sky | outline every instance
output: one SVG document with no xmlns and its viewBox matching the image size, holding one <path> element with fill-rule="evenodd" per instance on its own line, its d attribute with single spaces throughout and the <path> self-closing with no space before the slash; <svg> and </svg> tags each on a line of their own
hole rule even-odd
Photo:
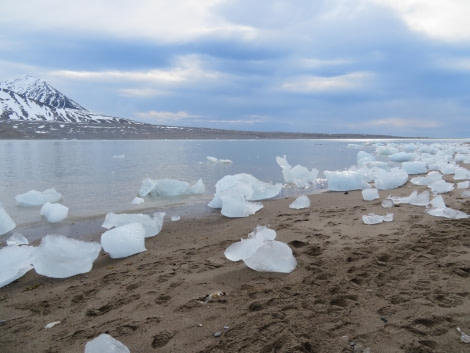
<svg viewBox="0 0 470 353">
<path fill-rule="evenodd" d="M 42 79 L 90 111 L 155 124 L 241 130 L 359 134 L 381 134 L 407 137 L 470 138 L 470 1 L 464 0 L 134 0 L 16 0 L 3 2 L 0 8 L 0 80 L 8 80 L 26 74 Z"/>
</svg>

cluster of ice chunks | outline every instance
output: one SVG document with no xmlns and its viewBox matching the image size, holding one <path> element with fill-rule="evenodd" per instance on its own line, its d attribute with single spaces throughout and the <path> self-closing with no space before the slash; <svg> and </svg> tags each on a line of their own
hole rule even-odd
<svg viewBox="0 0 470 353">
<path fill-rule="evenodd" d="M 277 164 L 281 167 L 284 180 L 287 184 L 290 184 L 300 188 L 303 187 L 308 187 L 313 184 L 315 184 L 319 172 L 317 169 L 313 168 L 309 171 L 306 167 L 299 165 L 292 167 L 288 162 L 285 155 L 282 157 L 277 156 L 276 159 Z"/>
<path fill-rule="evenodd" d="M 206 157 L 206 158 L 208 162 L 215 164 L 232 164 L 232 161 L 228 159 L 219 159 L 215 157 L 209 156 Z"/>
<path fill-rule="evenodd" d="M 294 209 L 300 209 L 309 208 L 310 206 L 310 199 L 305 195 L 299 195 L 289 206 L 289 208 Z"/>
<path fill-rule="evenodd" d="M 103 333 L 92 340 L 86 343 L 84 353 L 130 353 L 130 350 L 122 343 L 111 336 L 107 334 Z"/>
<path fill-rule="evenodd" d="M 29 246 L 26 238 L 18 233 L 14 233 L 7 241 L 7 246 L 0 249 L 0 288 L 23 276 L 25 273 L 34 268 L 37 273 L 44 276 L 55 278 L 65 278 L 90 271 L 94 262 L 98 256 L 101 249 L 100 243 L 92 242 L 87 242 L 65 237 L 61 235 L 46 235 L 38 246 Z"/>
<path fill-rule="evenodd" d="M 262 182 L 250 174 L 241 173 L 234 175 L 226 175 L 216 183 L 215 187 L 216 191 L 213 199 L 209 202 L 208 206 L 214 208 L 221 208 L 221 214 L 227 217 L 247 217 L 255 213 L 264 206 L 261 202 L 253 202 L 275 197 L 282 191 L 282 184 L 279 183 L 275 184 Z"/>
<path fill-rule="evenodd" d="M 42 206 L 47 202 L 54 203 L 62 199 L 62 195 L 55 190 L 55 188 L 50 188 L 42 192 L 35 190 L 31 190 L 25 193 L 14 196 L 18 206 L 27 207 L 31 207 Z"/>
<path fill-rule="evenodd" d="M 293 271 L 298 264 L 289 246 L 282 242 L 275 240 L 277 233 L 273 230 L 263 226 L 258 226 L 255 230 L 248 235 L 247 239 L 242 239 L 238 242 L 234 243 L 225 250 L 224 254 L 226 258 L 232 261 L 238 261 L 242 260 L 249 268 L 259 272 L 268 272 L 289 273 Z"/>
<path fill-rule="evenodd" d="M 141 186 L 138 193 L 141 198 L 147 196 L 155 197 L 160 196 L 175 196 L 197 194 L 203 194 L 205 191 L 205 186 L 201 179 L 192 184 L 187 182 L 174 179 L 167 178 L 155 180 L 150 178 L 145 178 L 142 182 Z"/>
</svg>

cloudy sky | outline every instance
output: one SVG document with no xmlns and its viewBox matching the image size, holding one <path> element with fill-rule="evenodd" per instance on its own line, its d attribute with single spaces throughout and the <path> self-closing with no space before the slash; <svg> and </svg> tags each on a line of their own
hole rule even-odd
<svg viewBox="0 0 470 353">
<path fill-rule="evenodd" d="M 0 80 L 12 79 L 20 75 L 29 74 L 45 80 L 90 111 L 157 124 L 265 131 L 296 131 L 326 133 L 356 133 L 438 137 L 470 137 L 470 1 L 463 0 L 133 0 L 15 0 L 2 3 L 0 14 Z"/>
</svg>

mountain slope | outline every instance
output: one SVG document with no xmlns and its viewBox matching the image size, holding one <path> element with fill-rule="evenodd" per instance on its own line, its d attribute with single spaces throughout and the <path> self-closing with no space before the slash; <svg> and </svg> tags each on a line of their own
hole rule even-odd
<svg viewBox="0 0 470 353">
<path fill-rule="evenodd" d="M 92 113 L 45 82 L 28 75 L 24 75 L 16 79 L 7 81 L 0 81 L 0 120 L 39 121 L 79 123 L 109 123 L 140 124 L 131 120 Z"/>
</svg>

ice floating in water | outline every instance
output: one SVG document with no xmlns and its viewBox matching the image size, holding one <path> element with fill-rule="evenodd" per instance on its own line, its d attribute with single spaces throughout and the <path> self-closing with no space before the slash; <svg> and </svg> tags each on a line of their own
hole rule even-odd
<svg viewBox="0 0 470 353">
<path fill-rule="evenodd" d="M 402 164 L 402 168 L 409 174 L 423 174 L 427 173 L 428 169 L 425 162 L 415 161 L 411 161 L 407 162 L 403 162 Z"/>
<path fill-rule="evenodd" d="M 305 167 L 300 165 L 297 165 L 293 167 L 287 162 L 286 156 L 282 157 L 277 156 L 276 161 L 281 168 L 283 173 L 284 181 L 289 184 L 295 185 L 297 187 L 307 187 L 315 183 L 319 172 L 318 170 L 314 168 L 310 171 Z"/>
<path fill-rule="evenodd" d="M 12 230 L 16 227 L 16 224 L 4 209 L 1 203 L 0 204 L 0 235 L 6 234 L 8 232 Z"/>
<path fill-rule="evenodd" d="M 138 214 L 116 214 L 111 212 L 107 214 L 104 222 L 101 226 L 107 229 L 110 229 L 114 227 L 119 227 L 133 222 L 137 222 L 142 224 L 145 229 L 145 237 L 151 237 L 156 235 L 162 230 L 165 213 L 163 212 L 155 212 L 152 217 L 150 215 Z"/>
<path fill-rule="evenodd" d="M 429 185 L 437 181 L 442 180 L 442 174 L 436 171 L 432 171 L 427 174 L 427 175 L 423 177 L 414 177 L 409 181 L 415 185 Z"/>
<path fill-rule="evenodd" d="M 94 260 L 98 257 L 101 248 L 100 244 L 93 242 L 87 242 L 66 237 L 62 235 L 46 235 L 41 241 L 40 245 L 36 249 L 33 256 L 32 263 L 37 273 L 48 277 L 59 278 L 64 278 L 91 271 Z"/>
<path fill-rule="evenodd" d="M 63 196 L 54 189 L 56 188 L 50 188 L 42 192 L 35 190 L 31 190 L 25 193 L 21 194 L 15 196 L 16 201 L 18 206 L 29 207 L 37 206 L 41 206 L 48 202 L 53 203 L 59 201 Z"/>
<path fill-rule="evenodd" d="M 46 202 L 42 207 L 40 211 L 40 214 L 46 218 L 48 222 L 52 223 L 56 223 L 60 222 L 65 219 L 68 215 L 69 208 L 63 205 L 55 203 Z"/>
<path fill-rule="evenodd" d="M 369 213 L 371 214 L 361 216 L 364 223 L 365 224 L 369 225 L 378 224 L 384 222 L 389 222 L 393 221 L 393 213 L 388 213 L 384 216 L 377 215 L 373 213 Z"/>
<path fill-rule="evenodd" d="M 139 197 L 135 197 L 132 201 L 131 204 L 138 205 L 144 203 L 145 200 L 144 199 Z"/>
<path fill-rule="evenodd" d="M 369 187 L 368 183 L 364 180 L 364 176 L 361 172 L 350 170 L 345 171 L 324 171 L 324 174 L 327 180 L 328 184 L 328 189 L 332 191 L 344 191 L 359 190 L 364 189 Z"/>
<path fill-rule="evenodd" d="M 134 222 L 109 230 L 103 233 L 101 237 L 101 243 L 103 250 L 109 254 L 111 258 L 121 258 L 126 257 L 145 251 L 145 228 L 141 223 Z"/>
<path fill-rule="evenodd" d="M 405 170 L 398 168 L 393 168 L 389 171 L 381 169 L 378 170 L 374 178 L 375 187 L 380 190 L 388 190 L 397 188 L 405 184 L 408 180 L 408 174 Z"/>
<path fill-rule="evenodd" d="M 441 194 L 432 199 L 427 209 L 426 208 L 426 213 L 433 216 L 449 218 L 450 219 L 461 219 L 468 218 L 469 215 L 461 211 L 450 208 L 447 208 Z"/>
<path fill-rule="evenodd" d="M 469 188 L 470 184 L 470 181 L 467 180 L 467 181 L 457 183 L 457 188 L 460 189 L 464 189 Z"/>
<path fill-rule="evenodd" d="M 363 199 L 366 201 L 370 201 L 375 200 L 379 198 L 379 194 L 377 189 L 373 188 L 369 188 L 367 189 L 363 189 L 362 192 Z"/>
<path fill-rule="evenodd" d="M 8 246 L 15 245 L 27 245 L 29 244 L 29 240 L 20 233 L 16 232 L 10 236 L 7 240 L 6 242 Z"/>
<path fill-rule="evenodd" d="M 428 186 L 434 194 L 438 194 L 445 193 L 452 191 L 454 189 L 454 185 L 453 183 L 449 183 L 444 180 L 439 180 L 432 183 Z"/>
<path fill-rule="evenodd" d="M 271 198 L 277 196 L 280 192 L 283 185 L 279 183 L 275 184 L 262 182 L 250 174 L 242 173 L 234 175 L 226 175 L 215 184 L 216 191 L 214 197 L 207 206 L 214 208 L 220 208 L 222 214 L 228 217 L 246 217 L 256 212 L 264 206 L 260 202 L 252 202 Z"/>
<path fill-rule="evenodd" d="M 21 277 L 26 273 L 34 267 L 31 264 L 32 256 L 34 252 L 35 248 L 31 246 L 22 246 L 12 245 L 0 249 L 0 287 L 7 285 L 12 282 Z"/>
<path fill-rule="evenodd" d="M 195 184 L 190 184 L 187 182 L 174 179 L 165 178 L 165 179 L 154 180 L 150 178 L 143 179 L 143 181 L 138 193 L 140 197 L 151 196 L 151 197 L 164 196 L 177 196 L 181 195 L 202 194 L 205 192 L 205 187 L 201 179 L 194 183 Z"/>
<path fill-rule="evenodd" d="M 233 244 L 226 249 L 224 254 L 228 260 L 235 261 L 243 260 L 248 267 L 256 271 L 263 272 L 270 272 L 291 273 L 295 268 L 297 263 L 289 246 L 282 242 L 274 240 L 276 236 L 276 232 L 266 227 L 258 226 L 255 231 L 250 233 L 247 238 Z"/>
<path fill-rule="evenodd" d="M 206 159 L 210 162 L 216 164 L 232 164 L 232 161 L 228 159 L 219 159 L 215 157 L 209 156 L 207 156 Z"/>
<path fill-rule="evenodd" d="M 111 336 L 107 334 L 101 334 L 101 335 L 86 343 L 84 353 L 130 353 L 130 350 L 123 344 L 119 341 L 115 339 Z"/>
<path fill-rule="evenodd" d="M 302 195 L 298 197 L 289 205 L 289 208 L 294 209 L 298 209 L 309 208 L 310 206 L 310 200 L 306 195 Z"/>
</svg>

